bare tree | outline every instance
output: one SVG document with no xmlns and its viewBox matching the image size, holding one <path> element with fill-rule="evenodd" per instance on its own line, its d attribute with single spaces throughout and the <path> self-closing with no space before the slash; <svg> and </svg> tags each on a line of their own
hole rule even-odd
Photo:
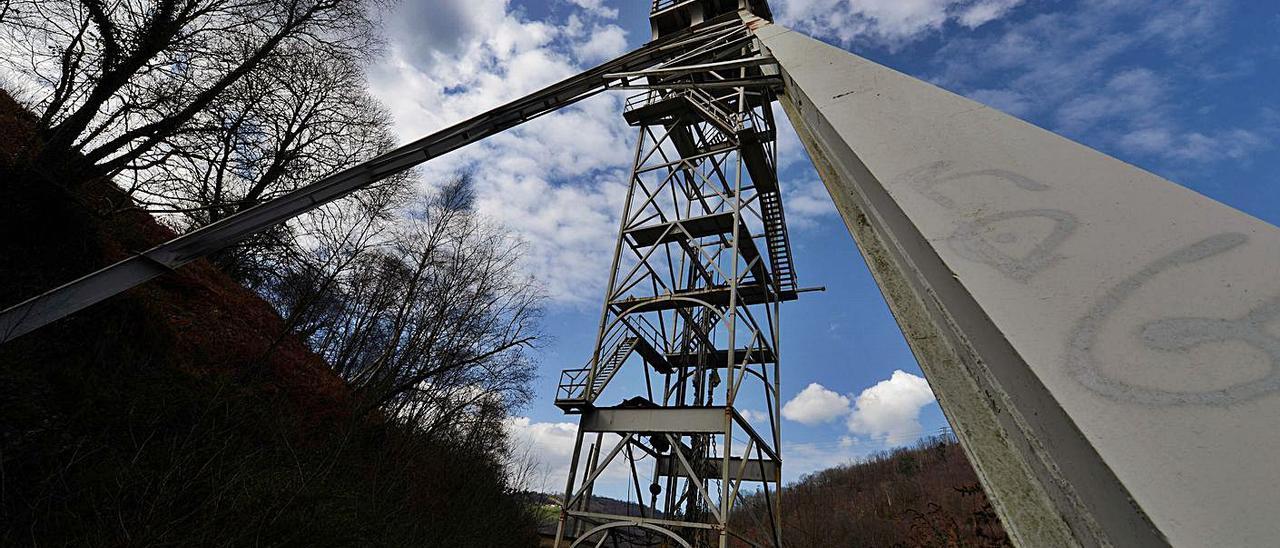
<svg viewBox="0 0 1280 548">
<path fill-rule="evenodd" d="M 153 156 L 155 151 L 248 76 L 274 60 L 304 51 L 358 57 L 377 48 L 369 11 L 371 0 L 10 0 L 12 8 L 0 35 L 10 68 L 27 76 L 44 94 L 37 100 L 40 136 L 44 144 L 41 165 L 80 164 L 86 175 L 109 175 L 137 165 L 145 155 L 154 163 L 168 155 Z"/>
<path fill-rule="evenodd" d="M 139 206 L 162 215 L 177 229 L 184 230 L 210 224 L 392 148 L 390 116 L 367 92 L 357 58 L 343 55 L 330 55 L 314 50 L 285 48 L 235 85 L 158 147 L 140 158 L 138 168 L 116 177 L 132 198 L 129 207 Z M 239 280 L 254 286 L 255 270 L 261 269 L 262 255 L 283 252 L 303 226 L 320 227 L 316 219 L 341 217 L 340 209 L 362 200 L 389 209 L 395 200 L 382 189 L 395 193 L 412 183 L 408 174 L 384 179 L 352 200 L 344 198 L 337 206 L 261 233 L 215 257 L 215 261 Z"/>
<path fill-rule="evenodd" d="M 182 130 L 142 157 L 144 164 L 157 166 L 131 173 L 129 189 L 138 202 L 154 212 L 183 214 L 188 224 L 199 226 L 217 221 L 391 148 L 390 116 L 364 90 L 364 80 L 356 59 L 344 55 L 334 56 L 311 50 L 286 49 L 227 91 Z"/>
<path fill-rule="evenodd" d="M 298 331 L 359 393 L 368 408 L 411 419 L 428 432 L 449 425 L 465 427 L 479 409 L 498 405 L 503 411 L 526 400 L 533 367 L 528 351 L 536 340 L 540 293 L 533 281 L 519 274 L 520 245 L 511 235 L 489 224 L 473 210 L 471 181 L 464 175 L 410 209 L 407 218 L 381 235 L 329 239 L 312 248 L 305 261 L 278 269 L 284 273 L 269 292 Z"/>
</svg>

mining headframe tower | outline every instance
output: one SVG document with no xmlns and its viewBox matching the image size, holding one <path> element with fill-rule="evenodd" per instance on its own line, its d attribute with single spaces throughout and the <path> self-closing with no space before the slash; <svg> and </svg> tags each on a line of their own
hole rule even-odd
<svg viewBox="0 0 1280 548">
<path fill-rule="evenodd" d="M 600 546 L 620 538 L 629 545 L 728 546 L 730 538 L 754 546 L 781 546 L 780 398 L 780 303 L 796 299 L 798 291 L 777 171 L 776 127 L 772 107 L 783 85 L 775 62 L 742 22 L 742 13 L 770 17 L 765 2 L 656 0 L 649 17 L 655 40 L 684 33 L 694 46 L 684 54 L 642 70 L 610 74 L 621 86 L 643 90 L 626 100 L 623 116 L 637 131 L 636 148 L 594 350 L 586 366 L 563 371 L 555 401 L 567 413 L 581 415 L 555 545 Z M 631 515 L 605 514 L 588 505 L 601 477 L 624 477 L 641 499 Z M 758 491 L 765 505 L 747 528 L 745 518 L 730 519 L 739 500 Z M 761 416 L 739 413 L 740 395 L 754 393 Z"/>
<path fill-rule="evenodd" d="M 630 53 L 0 311 L 0 345 L 386 177 L 604 91 L 635 91 L 623 114 L 638 134 L 629 186 L 595 346 L 584 367 L 564 371 L 555 404 L 582 417 L 559 535 L 576 546 L 651 539 L 672 546 L 778 546 L 785 542 L 777 516 L 782 460 L 779 418 L 780 305 L 799 294 L 777 175 L 775 102 L 782 107 L 830 194 L 1012 540 L 1019 546 L 1270 546 L 1280 534 L 1279 436 L 1273 424 L 1280 415 L 1280 229 L 1159 177 L 1000 112 L 775 24 L 765 0 L 659 0 L 650 6 L 653 39 Z M 585 505 L 596 481 L 616 472 L 650 497 L 639 516 L 598 515 Z M 736 502 L 747 492 L 764 495 L 760 522 L 731 520 Z M 744 416 L 734 403 L 759 397 L 767 416 Z"/>
</svg>

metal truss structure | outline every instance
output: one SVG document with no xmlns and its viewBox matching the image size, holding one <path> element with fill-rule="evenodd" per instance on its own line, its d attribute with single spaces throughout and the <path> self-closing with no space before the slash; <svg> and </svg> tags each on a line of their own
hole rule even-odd
<svg viewBox="0 0 1280 548">
<path fill-rule="evenodd" d="M 720 21 L 701 25 L 698 29 L 682 28 L 667 32 L 636 50 L 564 80 L 312 183 L 215 223 L 200 228 L 0 311 L 0 344 L 12 340 L 238 242 L 252 235 L 430 160 L 615 87 L 628 88 L 625 83 L 612 80 L 608 75 L 649 68 L 674 59 L 688 59 L 690 52 L 743 26 L 741 19 L 722 17 Z"/>
<path fill-rule="evenodd" d="M 594 350 L 586 367 L 564 371 L 555 404 L 582 417 L 558 532 L 557 545 L 752 546 L 780 546 L 779 304 L 797 295 L 778 182 L 771 101 L 778 100 L 821 176 L 1012 540 L 1026 546 L 1267 545 L 1279 535 L 1280 477 L 1274 464 L 1280 436 L 1270 435 L 1280 402 L 1280 230 L 1165 180 L 999 112 L 775 24 L 764 0 L 654 0 L 650 12 L 654 40 L 612 61 L 0 311 L 1 344 L 384 178 L 608 89 L 638 90 L 624 114 L 639 133 L 630 184 Z M 635 515 L 608 515 L 586 505 L 601 478 L 622 478 L 650 498 Z M 759 493 L 765 512 L 734 512 L 744 493 Z M 762 418 L 737 408 L 767 409 Z"/>
<path fill-rule="evenodd" d="M 779 546 L 781 533 L 777 512 L 781 477 L 779 417 L 779 309 L 782 302 L 796 299 L 797 290 L 776 168 L 776 132 L 771 106 L 780 83 L 774 63 L 745 27 L 737 26 L 686 56 L 642 71 L 611 75 L 626 86 L 647 88 L 626 102 L 624 117 L 639 133 L 594 352 L 586 367 L 563 371 L 555 403 L 568 413 L 581 416 L 557 537 L 557 546 L 611 546 L 620 539 L 628 545 L 728 546 L 731 538 L 751 546 Z M 641 496 L 638 511 L 623 515 L 591 510 L 588 503 L 599 479 L 609 476 L 626 479 Z M 735 503 L 752 490 L 764 499 L 764 513 L 734 515 Z M 753 424 L 734 407 L 749 392 L 766 412 Z M 612 406 L 596 406 L 608 393 L 624 396 Z M 662 18 L 665 4 L 655 4 L 655 18 Z"/>
</svg>

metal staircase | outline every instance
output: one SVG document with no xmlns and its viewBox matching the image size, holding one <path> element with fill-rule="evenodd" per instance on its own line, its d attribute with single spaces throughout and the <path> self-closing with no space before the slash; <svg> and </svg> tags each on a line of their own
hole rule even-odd
<svg viewBox="0 0 1280 548">
<path fill-rule="evenodd" d="M 779 293 L 794 293 L 797 289 L 797 285 L 787 231 L 780 194 L 776 191 L 758 193 L 764 222 L 766 239 L 774 282 Z"/>
<path fill-rule="evenodd" d="M 629 336 L 624 338 L 615 346 L 613 351 L 601 365 L 592 381 L 590 395 L 598 396 L 621 366 L 635 349 L 639 341 L 639 337 Z"/>
<path fill-rule="evenodd" d="M 664 374 L 672 372 L 664 352 L 658 351 L 641 333 L 649 333 L 648 337 L 657 336 L 650 325 L 634 322 L 623 322 L 618 329 L 606 341 L 602 348 L 610 348 L 609 352 L 602 352 L 600 363 L 593 376 L 590 364 L 582 368 L 563 370 L 557 392 L 556 405 L 566 412 L 577 413 L 593 403 L 631 355 L 638 354 L 646 364 L 658 372 Z"/>
<path fill-rule="evenodd" d="M 583 368 L 563 370 L 557 393 L 556 405 L 568 413 L 577 413 L 591 404 L 634 351 L 641 342 L 639 336 L 627 335 L 625 331 L 620 331 L 609 341 L 611 350 L 602 359 L 593 376 L 590 364 Z"/>
</svg>

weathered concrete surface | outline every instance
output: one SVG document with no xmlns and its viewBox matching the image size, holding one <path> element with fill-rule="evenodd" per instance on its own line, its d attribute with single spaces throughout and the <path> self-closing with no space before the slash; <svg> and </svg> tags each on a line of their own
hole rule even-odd
<svg viewBox="0 0 1280 548">
<path fill-rule="evenodd" d="M 960 437 L 1017 542 L 1023 545 L 1270 546 L 1280 535 L 1280 460 L 1280 395 L 1280 230 L 1151 174 L 1009 116 L 778 26 L 763 24 L 756 32 L 780 63 L 787 87 L 784 104 Z"/>
</svg>

